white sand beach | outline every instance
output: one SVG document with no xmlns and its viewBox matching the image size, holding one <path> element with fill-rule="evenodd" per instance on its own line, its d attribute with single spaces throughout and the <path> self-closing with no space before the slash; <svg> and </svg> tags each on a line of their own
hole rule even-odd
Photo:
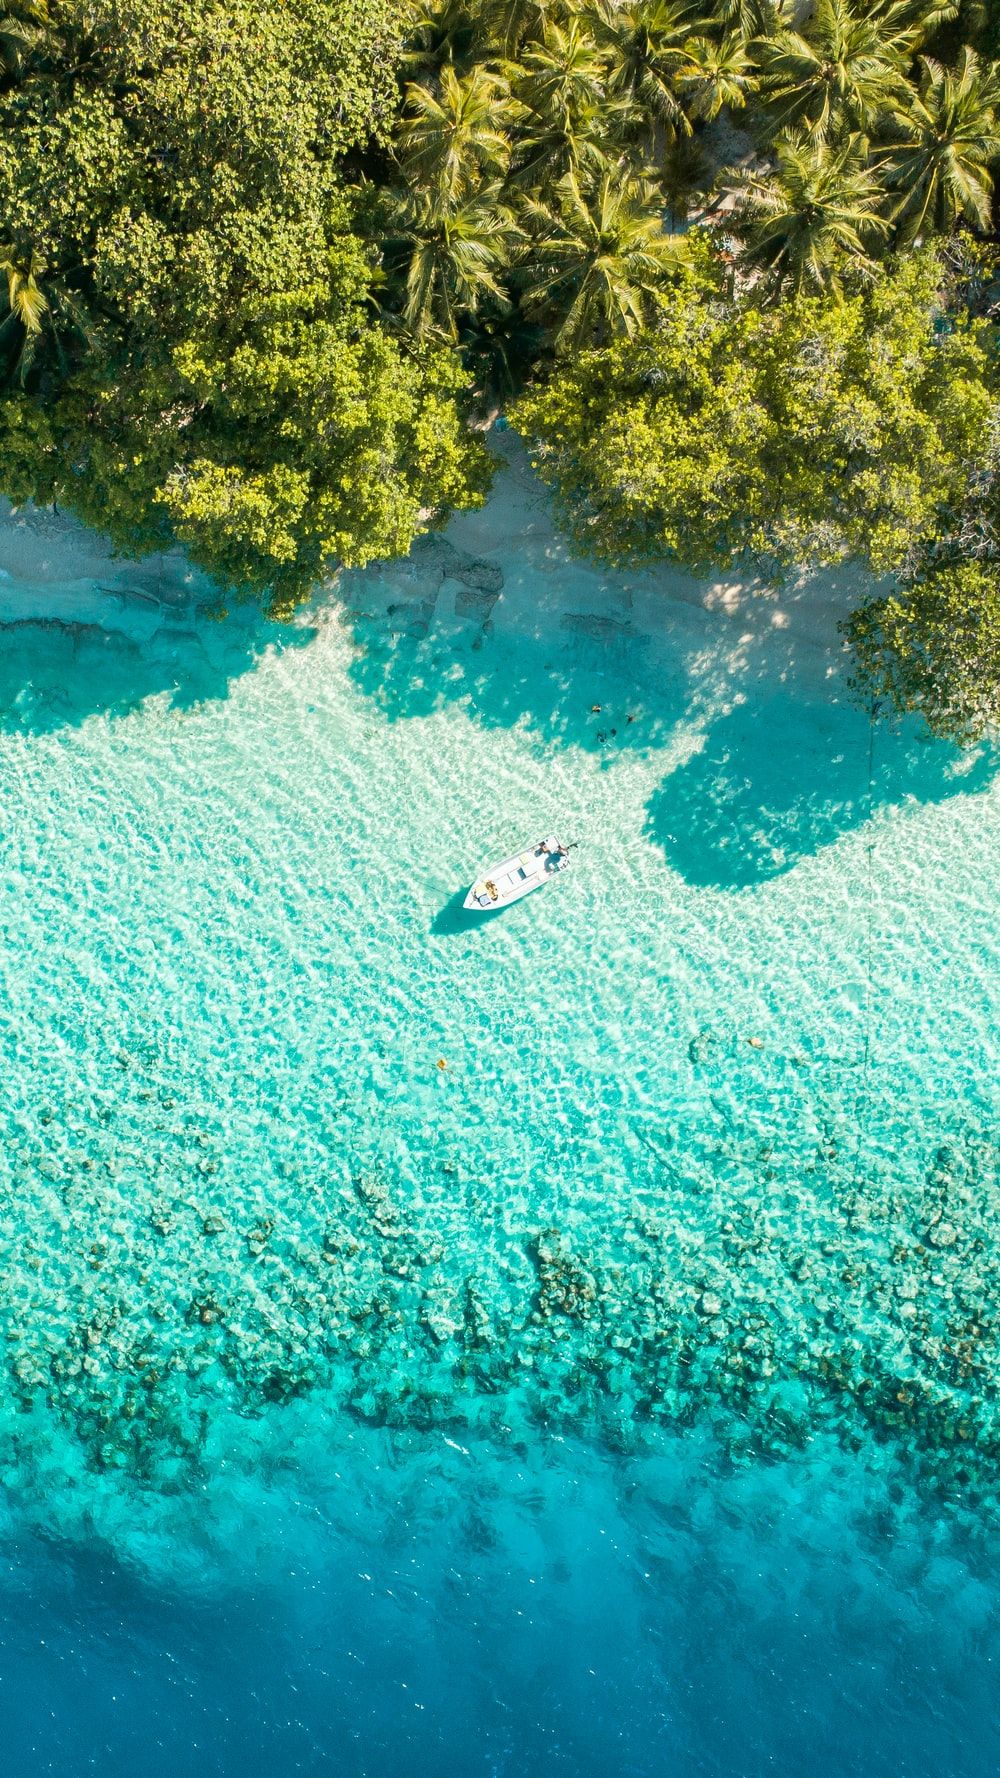
<svg viewBox="0 0 1000 1778">
<path fill-rule="evenodd" d="M 481 510 L 457 515 L 445 530 L 421 537 L 408 559 L 336 577 L 313 604 L 384 607 L 390 626 L 412 635 L 482 627 L 537 637 L 575 630 L 606 641 L 611 649 L 625 639 L 646 638 L 654 659 L 658 638 L 684 639 L 686 654 L 721 691 L 726 681 L 738 700 L 742 682 L 766 680 L 813 697 L 825 687 L 834 698 L 843 695 L 845 651 L 837 626 L 864 594 L 865 575 L 852 565 L 775 586 L 725 577 L 698 580 L 669 565 L 622 572 L 579 560 L 554 525 L 549 501 L 516 434 L 506 431 L 496 437 L 501 463 L 491 495 Z M 196 606 L 216 602 L 211 584 L 175 549 L 131 562 L 66 513 L 5 504 L 0 517 L 0 624 L 31 620 L 87 625 L 125 632 L 137 641 L 184 621 Z"/>
</svg>

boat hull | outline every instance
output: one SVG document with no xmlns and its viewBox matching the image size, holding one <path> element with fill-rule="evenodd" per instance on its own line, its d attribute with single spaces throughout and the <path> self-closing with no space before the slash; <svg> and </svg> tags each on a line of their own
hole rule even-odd
<svg viewBox="0 0 1000 1778">
<path fill-rule="evenodd" d="M 554 880 L 569 864 L 568 852 L 552 835 L 493 867 L 472 885 L 462 905 L 469 912 L 484 914 L 500 911 Z"/>
</svg>

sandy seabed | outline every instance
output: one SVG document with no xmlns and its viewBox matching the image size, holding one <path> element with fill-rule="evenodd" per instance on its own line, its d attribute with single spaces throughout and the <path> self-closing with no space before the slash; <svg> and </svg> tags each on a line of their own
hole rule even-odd
<svg viewBox="0 0 1000 1778">
<path fill-rule="evenodd" d="M 508 463 L 486 507 L 419 541 L 408 560 L 342 576 L 293 625 L 271 626 L 248 609 L 210 616 L 211 591 L 176 552 L 131 565 L 59 514 L 15 513 L 0 528 L 0 709 L 5 805 L 6 1218 L 0 1229 L 10 1472 L 51 1504 L 54 1472 L 113 1514 L 106 1477 L 130 1478 L 147 1500 L 283 1440 L 297 1402 L 371 1423 L 509 1440 L 524 1426 L 564 1427 L 621 1443 L 658 1428 L 710 1424 L 733 1457 L 799 1451 L 820 1431 L 855 1443 L 875 1433 L 930 1487 L 992 1495 L 1000 1350 L 990 1281 L 995 1257 L 995 967 L 1000 917 L 990 862 L 998 813 L 989 752 L 960 756 L 909 731 L 874 730 L 850 699 L 838 621 L 858 598 L 858 579 L 835 573 L 776 589 L 654 571 L 615 575 L 576 560 L 553 531 L 545 496 L 508 433 Z M 457 904 L 482 865 L 549 829 L 579 845 L 567 882 L 498 922 L 470 926 Z"/>
</svg>

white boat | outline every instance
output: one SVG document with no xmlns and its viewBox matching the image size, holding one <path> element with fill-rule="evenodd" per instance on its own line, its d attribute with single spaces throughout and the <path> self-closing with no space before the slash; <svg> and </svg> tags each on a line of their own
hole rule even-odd
<svg viewBox="0 0 1000 1778">
<path fill-rule="evenodd" d="M 513 857 L 493 867 L 471 886 L 463 904 L 465 909 L 476 912 L 496 911 L 510 905 L 550 881 L 569 865 L 569 850 L 551 835 Z"/>
</svg>

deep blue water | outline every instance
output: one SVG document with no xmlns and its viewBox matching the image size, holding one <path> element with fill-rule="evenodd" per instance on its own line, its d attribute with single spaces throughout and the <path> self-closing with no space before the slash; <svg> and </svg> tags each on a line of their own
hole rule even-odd
<svg viewBox="0 0 1000 1778">
<path fill-rule="evenodd" d="M 277 1507 L 264 1515 L 265 1552 L 257 1566 L 173 1588 L 98 1554 L 12 1534 L 5 1540 L 0 1656 L 6 1773 L 15 1778 L 100 1772 L 107 1778 L 300 1774 L 428 1778 L 445 1771 L 464 1778 L 678 1774 L 678 1778 L 809 1778 L 969 1778 L 998 1769 L 996 1586 L 988 1553 L 964 1531 L 911 1510 L 879 1526 L 888 1478 L 839 1458 L 724 1475 L 690 1441 L 643 1459 L 615 1459 L 560 1442 L 525 1450 L 522 1463 L 409 1439 L 397 1454 L 383 1435 L 365 1435 L 343 1476 L 290 1518 Z"/>
</svg>

